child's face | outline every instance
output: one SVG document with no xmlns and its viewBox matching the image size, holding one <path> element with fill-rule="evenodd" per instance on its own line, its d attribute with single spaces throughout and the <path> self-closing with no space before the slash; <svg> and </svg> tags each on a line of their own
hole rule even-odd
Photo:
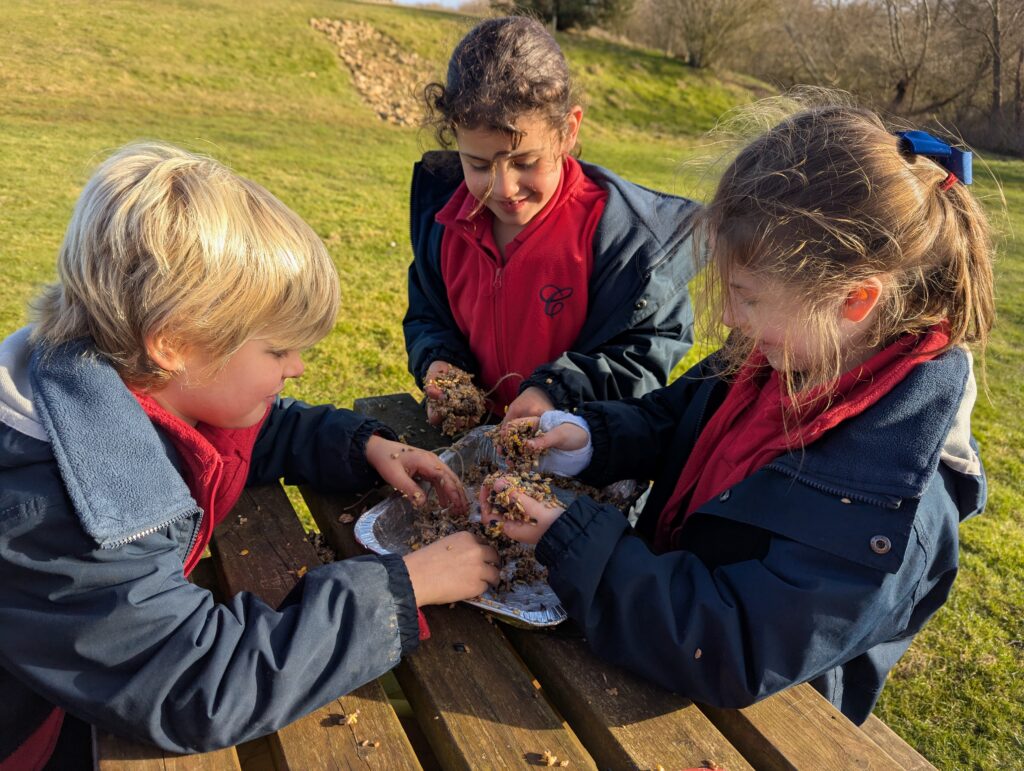
<svg viewBox="0 0 1024 771">
<path fill-rule="evenodd" d="M 251 426 L 260 421 L 289 378 L 300 377 L 305 367 L 297 350 L 282 351 L 274 348 L 268 339 L 252 338 L 244 344 L 212 379 L 196 382 L 198 374 L 208 370 L 211 358 L 199 351 L 180 354 L 184 371 L 174 375 L 168 385 L 152 395 L 163 407 L 193 426 L 201 422 L 220 428 L 242 428 Z"/>
<path fill-rule="evenodd" d="M 570 114 L 564 140 L 539 116 L 520 119 L 516 125 L 525 133 L 518 147 L 513 150 L 511 138 L 503 132 L 487 129 L 456 129 L 456 140 L 469 193 L 479 200 L 484 200 L 493 174 L 494 183 L 490 195 L 486 197 L 486 206 L 500 223 L 520 228 L 529 223 L 550 201 L 561 179 L 562 159 L 574 145 L 583 111 L 577 110 Z"/>
<path fill-rule="evenodd" d="M 812 345 L 811 332 L 802 322 L 791 301 L 787 302 L 786 294 L 781 288 L 769 284 L 749 271 L 735 266 L 730 272 L 730 282 L 724 304 L 723 324 L 731 329 L 736 329 L 746 337 L 756 341 L 757 347 L 764 355 L 773 369 L 781 371 L 786 370 L 784 352 L 789 347 L 789 371 L 802 372 L 811 364 L 811 352 L 817 349 Z"/>
</svg>

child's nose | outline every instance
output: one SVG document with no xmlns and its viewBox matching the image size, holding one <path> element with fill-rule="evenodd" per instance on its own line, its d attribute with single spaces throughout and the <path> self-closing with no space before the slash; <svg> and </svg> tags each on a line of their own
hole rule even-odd
<svg viewBox="0 0 1024 771">
<path fill-rule="evenodd" d="M 294 351 L 289 354 L 286 364 L 284 375 L 287 378 L 295 378 L 299 377 L 304 373 L 305 365 L 298 351 Z"/>
<path fill-rule="evenodd" d="M 736 316 L 733 310 L 732 303 L 727 300 L 724 304 L 722 312 L 722 322 L 724 326 L 731 328 L 735 328 L 738 323 Z"/>
<path fill-rule="evenodd" d="M 507 198 L 515 194 L 518 190 L 517 176 L 513 170 L 507 168 L 503 169 L 499 168 L 496 172 L 496 176 L 494 189 L 496 194 L 502 198 Z"/>
</svg>

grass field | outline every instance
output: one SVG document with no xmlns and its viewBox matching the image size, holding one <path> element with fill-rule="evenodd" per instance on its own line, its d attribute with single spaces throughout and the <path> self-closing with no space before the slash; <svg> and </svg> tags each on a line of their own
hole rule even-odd
<svg viewBox="0 0 1024 771">
<path fill-rule="evenodd" d="M 406 369 L 401 330 L 408 249 L 407 183 L 412 162 L 432 143 L 428 134 L 383 123 L 363 103 L 325 38 L 308 26 L 311 16 L 368 21 L 434 65 L 424 79 L 440 74 L 448 51 L 472 21 L 452 15 L 404 8 L 313 0 L 167 0 L 159 4 L 122 0 L 101 3 L 6 0 L 0 7 L 0 223 L 0 332 L 9 333 L 26 321 L 26 303 L 53 274 L 53 260 L 74 201 L 92 167 L 110 150 L 133 139 L 161 139 L 211 154 L 272 190 L 311 223 L 328 245 L 341 275 L 345 305 L 335 332 L 309 354 L 307 374 L 291 393 L 304 399 L 348 405 L 357 395 L 415 389 Z M 988 513 L 963 527 L 963 568 L 950 601 L 927 628 L 892 676 L 877 713 L 940 768 L 1024 769 L 1024 515 L 1024 397 L 1019 386 L 1024 370 L 1024 245 L 1009 234 L 1024 232 L 1024 161 L 994 160 L 989 167 L 1005 191 L 1007 207 L 1002 206 L 991 178 L 984 173 L 976 186 L 1000 231 L 998 326 L 987 356 L 987 388 L 975 412 L 975 431 L 982 446 L 992 489 Z M 645 185 L 697 196 L 708 184 L 690 161 L 703 152 L 701 136 L 722 112 L 761 93 L 747 79 L 696 73 L 660 56 L 584 38 L 564 37 L 561 41 L 591 103 L 582 134 L 583 155 Z"/>
</svg>

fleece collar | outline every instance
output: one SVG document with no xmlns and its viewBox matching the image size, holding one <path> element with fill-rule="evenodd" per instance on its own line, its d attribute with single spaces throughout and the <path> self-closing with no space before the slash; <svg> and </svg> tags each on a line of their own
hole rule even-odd
<svg viewBox="0 0 1024 771">
<path fill-rule="evenodd" d="M 920 363 L 876 405 L 862 413 L 849 429 L 829 432 L 804 452 L 796 450 L 769 464 L 794 476 L 839 489 L 877 495 L 879 504 L 894 503 L 900 499 L 921 497 L 940 460 L 955 470 L 975 476 L 980 474 L 980 462 L 969 442 L 970 430 L 969 418 L 976 394 L 970 356 L 964 349 L 957 347 L 934 359 Z M 856 464 L 849 459 L 863 459 Z"/>
<path fill-rule="evenodd" d="M 114 548 L 162 528 L 176 520 L 201 512 L 168 456 L 160 436 L 113 368 L 98 356 L 87 338 L 52 348 L 31 350 L 29 365 L 30 395 L 36 418 L 49 440 L 68 494 L 85 530 L 103 548 Z"/>
</svg>

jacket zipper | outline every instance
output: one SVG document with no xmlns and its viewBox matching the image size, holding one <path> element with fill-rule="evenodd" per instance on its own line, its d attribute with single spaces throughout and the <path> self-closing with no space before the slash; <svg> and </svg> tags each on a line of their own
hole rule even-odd
<svg viewBox="0 0 1024 771">
<path fill-rule="evenodd" d="M 178 515 L 161 524 L 142 530 L 134 534 L 119 540 L 111 542 L 107 548 L 117 548 L 121 547 L 150 535 L 192 515 L 195 511 L 199 511 L 200 517 L 199 525 L 201 528 L 203 511 L 197 507 L 197 508 Z M 194 537 L 189 547 L 190 551 L 196 539 Z"/>
<path fill-rule="evenodd" d="M 501 290 L 503 285 L 503 263 L 499 262 L 492 281 L 493 293 L 493 300 L 492 304 L 495 339 L 495 347 L 500 371 L 502 375 L 508 370 L 503 342 L 503 332 L 501 299 L 503 294 Z"/>
<path fill-rule="evenodd" d="M 766 468 L 779 472 L 812 488 L 833 496 L 847 499 L 870 505 L 879 506 L 892 510 L 899 509 L 899 503 L 895 503 L 885 500 L 880 497 L 874 497 L 856 493 L 826 484 L 800 474 L 777 462 L 768 463 Z"/>
</svg>

